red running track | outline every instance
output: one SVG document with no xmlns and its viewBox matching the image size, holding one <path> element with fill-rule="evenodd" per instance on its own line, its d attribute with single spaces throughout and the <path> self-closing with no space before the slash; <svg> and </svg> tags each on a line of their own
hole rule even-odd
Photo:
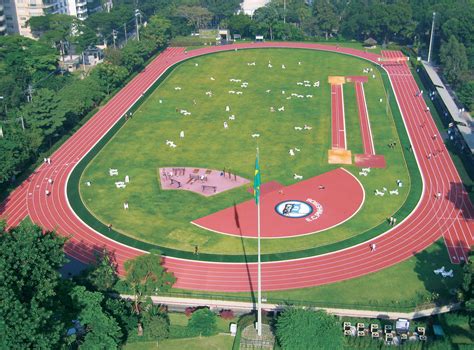
<svg viewBox="0 0 474 350">
<path fill-rule="evenodd" d="M 474 243 L 474 210 L 452 161 L 440 137 L 432 138 L 438 132 L 432 118 L 425 111 L 426 106 L 423 99 L 414 97 L 418 88 L 408 68 L 400 65 L 386 65 L 385 69 L 390 77 L 423 178 L 423 193 L 420 201 L 411 215 L 398 225 L 369 243 L 377 243 L 377 252 L 370 252 L 368 243 L 332 253 L 303 259 L 266 263 L 262 265 L 262 281 L 264 290 L 279 290 L 319 285 L 353 278 L 377 271 L 400 262 L 425 248 L 444 235 L 450 254 L 456 262 L 465 257 L 470 246 Z M 16 224 L 28 214 L 38 224 L 46 228 L 55 228 L 58 233 L 71 237 L 66 247 L 66 253 L 84 262 L 92 260 L 94 251 L 98 251 L 104 246 L 114 253 L 121 272 L 125 260 L 135 257 L 142 252 L 113 241 L 99 234 L 86 225 L 74 214 L 69 206 L 65 189 L 67 180 L 74 166 L 141 95 L 170 66 L 187 58 L 214 52 L 244 48 L 277 47 L 310 49 L 339 52 L 364 58 L 377 64 L 378 55 L 353 49 L 307 43 L 275 43 L 241 44 L 197 49 L 186 54 L 182 48 L 170 48 L 165 51 L 123 89 L 57 151 L 52 156 L 52 166 L 41 165 L 7 200 L 0 209 L 0 215 L 7 217 L 8 226 Z M 176 288 L 218 291 L 247 291 L 256 288 L 257 264 L 221 263 L 211 263 L 166 257 L 165 264 L 177 277 Z M 44 192 L 49 186 L 46 179 L 51 177 L 55 180 L 48 198 Z M 428 160 L 425 155 L 434 149 L 441 150 L 438 155 Z M 436 201 L 433 196 L 438 190 L 444 195 Z M 420 127 L 420 121 L 425 122 L 425 127 Z"/>
<path fill-rule="evenodd" d="M 444 202 L 449 202 L 447 210 L 441 210 L 434 214 L 436 216 L 433 223 L 443 236 L 452 262 L 457 263 L 467 258 L 467 253 L 474 243 L 473 230 L 474 210 L 459 176 L 434 123 L 430 112 L 426 110 L 426 105 L 422 97 L 416 97 L 417 86 L 406 63 L 397 65 L 387 64 L 386 69 L 390 69 L 392 82 L 403 97 L 410 112 L 410 118 L 404 118 L 410 132 L 410 137 L 416 137 L 421 147 L 416 153 L 418 162 L 424 164 L 421 166 L 422 172 L 425 168 L 431 181 L 427 181 L 425 188 L 428 192 L 428 196 L 433 206 L 442 206 Z M 382 56 L 391 58 L 404 57 L 400 51 L 383 51 Z M 434 196 L 439 191 L 442 195 L 442 200 L 436 200 Z M 428 159 L 427 154 L 434 154 Z M 399 100 L 398 94 L 396 94 L 397 100 Z"/>
<path fill-rule="evenodd" d="M 357 80 L 355 83 L 356 96 L 358 108 L 360 124 L 361 134 L 363 143 L 364 153 L 366 155 L 375 155 L 375 150 L 369 118 L 363 85 L 363 83 Z"/>
<path fill-rule="evenodd" d="M 344 104 L 343 95 L 343 88 L 342 84 L 331 84 L 331 94 L 332 128 L 332 149 L 347 149 L 346 135 L 345 128 Z"/>
</svg>

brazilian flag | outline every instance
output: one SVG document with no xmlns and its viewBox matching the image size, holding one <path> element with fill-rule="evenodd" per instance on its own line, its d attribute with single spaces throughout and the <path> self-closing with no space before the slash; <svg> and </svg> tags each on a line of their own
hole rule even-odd
<svg viewBox="0 0 474 350">
<path fill-rule="evenodd" d="M 254 185 L 254 195 L 257 206 L 259 204 L 260 192 L 261 179 L 260 175 L 259 160 L 259 155 L 257 150 L 257 153 L 255 165 Z"/>
</svg>

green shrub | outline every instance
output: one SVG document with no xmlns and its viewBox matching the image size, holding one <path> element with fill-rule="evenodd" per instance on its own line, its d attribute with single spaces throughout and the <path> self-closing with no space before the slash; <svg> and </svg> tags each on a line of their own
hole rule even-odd
<svg viewBox="0 0 474 350">
<path fill-rule="evenodd" d="M 179 47 L 198 46 L 207 45 L 205 44 L 215 44 L 215 40 L 214 39 L 214 43 L 212 39 L 206 39 L 198 37 L 184 36 L 180 36 L 173 38 L 170 42 L 170 46 Z"/>
<path fill-rule="evenodd" d="M 156 315 L 146 315 L 143 319 L 143 324 L 144 334 L 148 339 L 159 340 L 165 339 L 169 337 L 170 331 L 170 324 L 168 316 L 165 314 L 158 314 Z"/>
<path fill-rule="evenodd" d="M 194 312 L 191 317 L 188 323 L 188 328 L 200 335 L 206 336 L 210 336 L 216 333 L 216 315 L 212 311 L 207 308 L 203 308 Z"/>
</svg>

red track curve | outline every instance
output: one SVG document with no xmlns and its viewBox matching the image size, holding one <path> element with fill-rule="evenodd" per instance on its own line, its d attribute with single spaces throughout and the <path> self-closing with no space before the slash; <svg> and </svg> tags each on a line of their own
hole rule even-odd
<svg viewBox="0 0 474 350">
<path fill-rule="evenodd" d="M 406 65 L 387 65 L 385 69 L 389 75 L 422 175 L 424 188 L 421 200 L 411 215 L 394 228 L 373 240 L 377 245 L 377 252 L 370 252 L 367 243 L 332 253 L 303 259 L 266 263 L 262 264 L 262 282 L 264 290 L 278 290 L 314 286 L 348 279 L 374 272 L 402 261 L 425 248 L 444 234 L 450 254 L 460 261 L 474 241 L 474 210 L 448 152 L 439 137 L 432 139 L 437 130 L 422 98 L 416 98 L 417 85 Z M 69 206 L 65 189 L 68 178 L 74 166 L 122 116 L 125 112 L 160 75 L 173 64 L 188 58 L 214 52 L 245 48 L 279 47 L 312 49 L 338 52 L 364 58 L 377 64 L 377 55 L 353 49 L 306 43 L 261 43 L 202 48 L 185 53 L 182 48 L 169 48 L 160 55 L 110 101 L 57 151 L 52 156 L 52 165 L 41 165 L 0 207 L 0 215 L 7 218 L 7 226 L 17 225 L 28 213 L 34 222 L 48 229 L 56 229 L 59 234 L 72 235 L 65 252 L 78 259 L 86 262 L 93 259 L 93 252 L 105 246 L 114 253 L 121 272 L 125 260 L 135 257 L 143 252 L 110 240 L 91 229 L 76 216 Z M 249 291 L 256 286 L 257 264 L 229 263 L 213 263 L 166 257 L 165 264 L 177 277 L 176 288 L 218 291 Z M 426 155 L 435 149 L 443 151 L 428 160 Z M 444 195 L 436 201 L 433 196 L 438 191 Z M 51 195 L 47 198 L 45 190 L 51 186 Z M 46 180 L 51 177 L 55 180 L 52 186 Z M 388 56 L 400 53 L 383 53 Z M 422 121 L 426 126 L 420 128 Z"/>
</svg>

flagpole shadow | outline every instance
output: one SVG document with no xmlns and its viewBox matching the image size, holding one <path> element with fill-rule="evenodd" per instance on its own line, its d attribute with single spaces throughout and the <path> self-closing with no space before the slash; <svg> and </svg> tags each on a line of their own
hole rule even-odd
<svg viewBox="0 0 474 350">
<path fill-rule="evenodd" d="M 249 285 L 250 287 L 250 291 L 253 307 L 253 309 L 256 309 L 256 300 L 255 293 L 253 285 L 247 257 L 246 250 L 243 238 L 241 224 L 240 226 L 240 221 L 236 203 L 234 202 L 234 217 L 236 226 L 238 227 L 241 241 L 242 249 L 245 261 L 245 265 L 247 273 Z"/>
</svg>

